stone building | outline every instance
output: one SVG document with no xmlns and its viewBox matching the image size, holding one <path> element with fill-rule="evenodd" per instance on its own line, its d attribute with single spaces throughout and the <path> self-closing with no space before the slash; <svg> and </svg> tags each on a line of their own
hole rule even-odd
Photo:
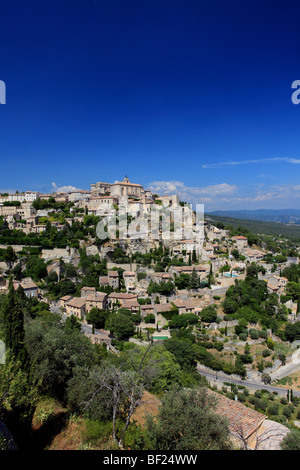
<svg viewBox="0 0 300 470">
<path fill-rule="evenodd" d="M 115 182 L 115 183 L 111 185 L 111 189 L 110 190 L 111 195 L 120 196 L 118 197 L 127 196 L 140 197 L 145 194 L 145 191 L 142 185 L 134 183 L 131 183 L 129 179 L 128 179 L 126 175 L 122 182 Z"/>
</svg>

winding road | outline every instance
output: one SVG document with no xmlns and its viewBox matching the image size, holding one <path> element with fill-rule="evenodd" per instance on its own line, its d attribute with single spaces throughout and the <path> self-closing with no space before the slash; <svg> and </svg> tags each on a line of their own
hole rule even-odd
<svg viewBox="0 0 300 470">
<path fill-rule="evenodd" d="M 257 381 L 245 380 L 224 374 L 220 373 L 217 371 L 207 370 L 207 368 L 204 369 L 199 363 L 197 369 L 198 373 L 206 377 L 208 381 L 214 381 L 217 385 L 221 385 L 225 382 L 232 383 L 237 385 L 241 385 L 253 391 L 258 390 L 263 390 L 261 389 L 267 390 L 271 392 L 276 392 L 281 395 L 286 396 L 288 389 L 283 387 L 278 387 L 264 384 L 262 381 Z M 300 391 L 293 390 L 293 395 L 300 397 Z"/>
</svg>

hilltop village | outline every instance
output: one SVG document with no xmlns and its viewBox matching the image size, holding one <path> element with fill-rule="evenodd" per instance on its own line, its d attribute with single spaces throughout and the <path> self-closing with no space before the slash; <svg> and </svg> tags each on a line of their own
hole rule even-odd
<svg viewBox="0 0 300 470">
<path fill-rule="evenodd" d="M 132 345 L 144 347 L 151 343 L 165 344 L 183 370 L 197 369 L 199 374 L 210 371 L 243 380 L 253 380 L 262 385 L 275 384 L 286 375 L 283 368 L 293 361 L 299 338 L 299 247 L 294 241 L 254 235 L 241 227 L 236 228 L 213 222 L 202 213 L 199 218 L 196 210 L 176 195 L 155 194 L 125 177 L 122 181 L 111 183 L 99 182 L 91 184 L 90 190 L 74 190 L 67 193 L 44 194 L 32 191 L 0 195 L 0 293 L 6 296 L 12 284 L 14 291 L 21 289 L 37 313 L 58 315 L 65 321 L 71 318 L 80 325 L 82 330 L 91 343 L 117 356 Z M 253 428 L 267 410 L 260 407 L 254 407 L 259 413 L 253 420 Z M 227 390 L 227 398 L 240 403 L 244 398 Z"/>
</svg>

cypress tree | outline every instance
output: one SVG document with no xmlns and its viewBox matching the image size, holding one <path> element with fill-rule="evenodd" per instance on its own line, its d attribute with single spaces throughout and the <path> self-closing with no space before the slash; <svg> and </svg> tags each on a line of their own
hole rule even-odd
<svg viewBox="0 0 300 470">
<path fill-rule="evenodd" d="M 195 269 L 195 267 L 194 267 L 190 277 L 189 288 L 192 289 L 196 289 L 200 287 L 201 283 L 200 278 Z"/>
<path fill-rule="evenodd" d="M 20 292 L 15 291 L 12 280 L 9 280 L 9 288 L 6 300 L 3 305 L 2 310 L 2 315 L 4 326 L 5 347 L 8 352 L 9 357 L 20 362 L 23 369 L 28 365 L 28 354 L 24 342 L 25 333 L 24 328 L 24 311 L 22 307 Z"/>
<path fill-rule="evenodd" d="M 208 278 L 208 288 L 211 288 L 212 279 L 213 279 L 212 265 L 210 263 L 210 270 Z"/>
</svg>

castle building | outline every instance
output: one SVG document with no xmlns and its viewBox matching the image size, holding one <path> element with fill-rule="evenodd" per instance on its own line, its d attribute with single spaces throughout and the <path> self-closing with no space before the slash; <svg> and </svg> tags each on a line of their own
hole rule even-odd
<svg viewBox="0 0 300 470">
<path fill-rule="evenodd" d="M 120 197 L 125 196 L 129 197 L 130 196 L 136 197 L 140 197 L 145 194 L 145 191 L 142 185 L 134 183 L 133 182 L 132 184 L 126 175 L 122 182 L 115 182 L 115 183 L 111 185 L 111 195 L 115 195 Z"/>
<path fill-rule="evenodd" d="M 126 175 L 122 182 L 117 181 L 114 183 L 109 183 L 99 182 L 91 184 L 91 192 L 92 197 L 99 197 L 108 195 L 112 196 L 121 197 L 125 196 L 128 197 L 130 196 L 138 198 L 145 195 L 145 191 L 142 185 L 134 183 L 131 183 Z"/>
</svg>

